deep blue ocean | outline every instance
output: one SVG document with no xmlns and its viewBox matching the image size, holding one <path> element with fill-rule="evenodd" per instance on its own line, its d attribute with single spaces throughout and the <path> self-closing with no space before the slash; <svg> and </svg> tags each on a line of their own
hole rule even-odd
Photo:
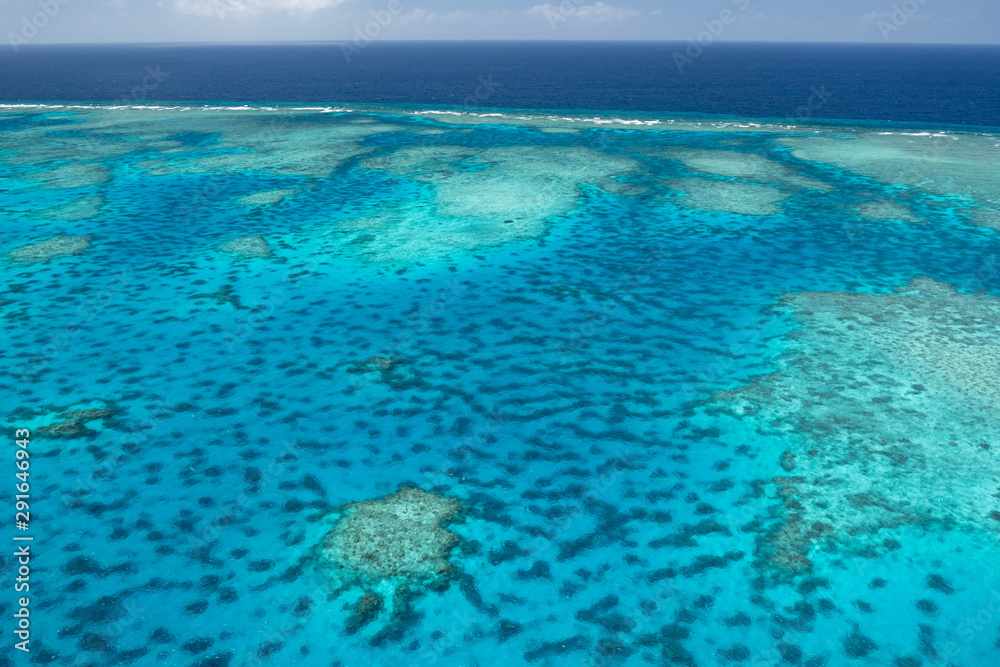
<svg viewBox="0 0 1000 667">
<path fill-rule="evenodd" d="M 0 434 L 0 494 L 9 504 L 0 532 L 0 664 L 84 667 L 995 667 L 1000 661 L 1000 53 L 995 47 L 716 44 L 678 69 L 674 44 L 375 44 L 345 56 L 341 46 L 29 46 L 0 50 Z"/>
<path fill-rule="evenodd" d="M 674 54 L 689 55 L 687 43 L 461 43 L 397 43 L 377 41 L 346 55 L 342 45 L 70 46 L 31 46 L 0 50 L 0 101 L 64 101 L 163 100 L 199 102 L 365 104 L 437 104 L 501 108 L 603 110 L 712 114 L 757 118 L 799 117 L 1000 126 L 1000 48 L 994 46 L 746 44 L 712 43 L 679 68 Z M 158 80 L 148 76 L 146 67 L 166 75 Z"/>
</svg>

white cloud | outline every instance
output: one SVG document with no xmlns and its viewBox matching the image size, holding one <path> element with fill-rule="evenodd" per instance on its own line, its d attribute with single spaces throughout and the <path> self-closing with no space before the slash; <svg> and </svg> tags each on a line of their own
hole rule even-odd
<svg viewBox="0 0 1000 667">
<path fill-rule="evenodd" d="M 860 17 L 860 25 L 864 27 L 877 25 L 881 21 L 887 22 L 899 27 L 910 21 L 927 21 L 932 18 L 930 14 L 909 14 L 899 10 L 895 11 L 871 12 Z"/>
<path fill-rule="evenodd" d="M 416 23 L 420 22 L 429 23 L 440 23 L 451 24 L 478 19 L 477 15 L 463 10 L 459 10 L 443 14 L 439 14 L 427 11 L 422 8 L 418 7 L 401 15 L 401 21 L 404 23 Z"/>
<path fill-rule="evenodd" d="M 483 18 L 483 23 L 486 24 L 507 23 L 519 21 L 524 17 L 520 12 L 516 12 L 509 10 L 491 10 L 486 12 Z"/>
<path fill-rule="evenodd" d="M 223 18 L 230 16 L 242 16 L 272 12 L 285 12 L 295 14 L 305 14 L 341 4 L 347 0 L 174 0 L 175 7 L 180 13 Z"/>
<path fill-rule="evenodd" d="M 474 18 L 474 15 L 465 11 L 459 10 L 441 16 L 440 18 L 442 22 L 450 23 L 469 20 Z"/>
<path fill-rule="evenodd" d="M 629 18 L 640 15 L 639 11 L 626 8 L 613 6 L 599 2 L 594 5 L 585 5 L 576 9 L 576 16 L 586 21 L 598 21 L 598 22 L 623 20 Z"/>
<path fill-rule="evenodd" d="M 576 6 L 574 2 L 566 1 L 556 5 L 549 3 L 532 7 L 528 12 L 528 16 L 546 18 L 550 23 L 568 20 L 575 20 L 593 23 L 619 21 L 631 18 L 640 15 L 639 11 L 598 2 L 592 5 L 584 5 Z"/>
<path fill-rule="evenodd" d="M 438 15 L 432 12 L 428 12 L 422 8 L 418 7 L 409 12 L 402 14 L 400 18 L 403 23 L 426 22 L 432 22 L 439 18 Z"/>
<path fill-rule="evenodd" d="M 879 12 L 873 11 L 862 16 L 859 23 L 863 26 L 873 26 L 880 20 L 889 20 L 891 17 L 891 12 Z"/>
</svg>

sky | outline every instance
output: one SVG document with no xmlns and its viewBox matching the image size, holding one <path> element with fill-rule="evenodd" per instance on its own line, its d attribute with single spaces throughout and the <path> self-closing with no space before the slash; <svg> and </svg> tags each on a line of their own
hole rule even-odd
<svg viewBox="0 0 1000 667">
<path fill-rule="evenodd" d="M 476 3 L 454 0 L 0 0 L 0 29 L 4 41 L 10 44 L 104 42 L 207 42 L 417 40 L 684 40 L 703 38 L 708 30 L 713 40 L 740 41 L 952 43 L 1000 44 L 1000 0 L 611 0 L 601 3 L 590 0 L 481 0 Z"/>
</svg>

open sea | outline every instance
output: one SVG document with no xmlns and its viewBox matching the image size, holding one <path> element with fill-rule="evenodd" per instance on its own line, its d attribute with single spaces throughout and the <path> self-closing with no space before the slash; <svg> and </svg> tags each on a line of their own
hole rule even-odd
<svg viewBox="0 0 1000 667">
<path fill-rule="evenodd" d="M 1000 47 L 714 44 L 697 51 L 675 43 L 375 43 L 367 45 L 34 46 L 0 50 L 0 415 L 4 488 L 0 665 L 235 667 L 641 667 L 992 667 L 1000 664 Z"/>
</svg>

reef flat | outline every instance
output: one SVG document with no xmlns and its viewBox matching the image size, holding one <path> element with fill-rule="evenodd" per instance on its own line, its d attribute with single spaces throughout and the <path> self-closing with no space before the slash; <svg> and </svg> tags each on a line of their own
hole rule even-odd
<svg viewBox="0 0 1000 667">
<path fill-rule="evenodd" d="M 458 538 L 440 525 L 453 518 L 460 508 L 459 502 L 405 486 L 397 492 L 379 500 L 350 504 L 344 510 L 344 515 L 324 542 L 322 558 L 354 577 L 372 584 L 387 580 L 401 579 L 427 586 L 452 568 L 446 557 Z"/>
<path fill-rule="evenodd" d="M 244 258 L 266 258 L 272 256 L 272 251 L 269 245 L 264 238 L 258 235 L 246 236 L 231 240 L 220 246 L 220 250 L 238 255 Z"/>
<path fill-rule="evenodd" d="M 87 235 L 74 237 L 61 235 L 26 245 L 11 251 L 7 256 L 12 260 L 19 262 L 46 262 L 62 256 L 79 254 L 91 247 L 91 237 Z"/>
<path fill-rule="evenodd" d="M 782 303 L 801 326 L 779 369 L 750 385 L 723 393 L 719 399 L 726 412 L 754 423 L 756 428 L 781 435 L 789 448 L 776 457 L 775 482 L 787 522 L 771 540 L 778 543 L 771 556 L 796 569 L 808 568 L 808 553 L 828 543 L 840 550 L 869 548 L 859 535 L 890 536 L 893 528 L 915 525 L 931 530 L 943 526 L 984 536 L 995 535 L 1000 527 L 995 516 L 1000 482 L 1000 447 L 995 446 L 1000 420 L 1000 298 L 961 294 L 948 285 L 928 279 L 916 279 L 893 294 L 807 292 L 787 296 Z"/>
</svg>

